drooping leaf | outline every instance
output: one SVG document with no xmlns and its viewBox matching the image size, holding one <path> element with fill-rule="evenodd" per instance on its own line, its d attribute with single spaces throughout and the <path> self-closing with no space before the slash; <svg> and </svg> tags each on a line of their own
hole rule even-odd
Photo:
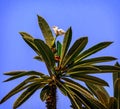
<svg viewBox="0 0 120 109">
<path fill-rule="evenodd" d="M 50 89 L 48 85 L 46 86 L 41 90 L 40 95 L 41 100 L 44 101 L 48 98 L 48 94 L 50 91 Z"/>
<path fill-rule="evenodd" d="M 47 45 L 51 48 L 54 44 L 54 40 L 55 40 L 53 36 L 52 32 L 48 24 L 45 19 L 38 15 L 38 20 L 39 26 L 45 39 Z"/>
<path fill-rule="evenodd" d="M 15 109 L 21 105 L 34 94 L 36 90 L 38 90 L 40 86 L 39 85 L 35 85 L 30 87 L 22 93 L 15 102 L 13 108 Z"/>
<path fill-rule="evenodd" d="M 118 103 L 120 103 L 116 101 L 118 100 L 114 97 L 110 97 L 108 107 L 108 109 L 119 109 L 119 107 L 117 107 L 117 103 L 119 105 Z"/>
<path fill-rule="evenodd" d="M 94 76 L 87 75 L 73 74 L 74 75 L 70 75 L 70 77 L 76 80 L 85 81 L 83 82 L 90 83 L 88 82 L 95 84 L 101 85 L 104 86 L 108 86 L 108 83 L 102 79 L 98 78 Z"/>
<path fill-rule="evenodd" d="M 81 88 L 80 84 L 77 83 L 69 79 L 64 78 L 66 79 L 63 80 L 67 81 L 65 83 L 67 87 L 71 88 L 77 91 L 87 98 L 89 101 L 90 99 L 90 103 L 91 102 L 97 106 L 101 108 L 99 109 L 107 109 L 105 105 L 104 105 L 96 99 L 94 97 L 87 89 L 82 86 Z"/>
<path fill-rule="evenodd" d="M 28 78 L 22 82 L 8 93 L 8 94 L 5 95 L 5 98 L 4 96 L 0 102 L 0 104 L 1 104 L 6 101 L 11 97 L 17 93 L 23 90 L 29 86 L 27 86 L 25 85 L 29 82 L 26 82 L 32 79 L 37 77 L 35 76 L 33 76 Z"/>
<path fill-rule="evenodd" d="M 10 72 L 4 73 L 4 75 L 8 75 L 13 76 L 4 81 L 5 82 L 7 82 L 21 77 L 26 76 L 31 76 L 29 75 L 33 76 L 32 75 L 37 76 L 41 76 L 45 75 L 39 72 L 33 71 L 12 71 L 14 72 Z"/>
<path fill-rule="evenodd" d="M 92 98 L 93 97 L 89 90 L 86 90 L 88 89 L 82 86 L 76 82 L 68 78 L 63 78 L 61 79 L 65 80 L 66 87 L 67 86 L 71 88 L 75 87 L 73 88 L 76 89 L 77 91 L 81 91 L 79 92 L 85 96 L 88 96 Z"/>
<path fill-rule="evenodd" d="M 71 42 L 72 36 L 72 31 L 71 27 L 70 27 L 65 34 L 62 47 L 61 60 L 60 62 L 62 63 L 64 57 L 67 52 Z"/>
<path fill-rule="evenodd" d="M 34 38 L 30 35 L 29 34 L 24 32 L 20 32 L 20 34 L 26 43 L 37 53 L 38 53 L 38 50 L 35 44 L 34 43 Z"/>
<path fill-rule="evenodd" d="M 106 105 L 107 108 L 109 102 L 110 96 L 109 95 L 103 86 L 98 85 L 90 83 L 86 83 L 87 86 L 91 91 L 98 99 L 99 100 L 105 105 Z"/>
<path fill-rule="evenodd" d="M 76 58 L 75 62 L 77 62 L 95 53 L 107 47 L 111 44 L 113 43 L 111 42 L 103 42 L 99 43 L 88 49 L 83 52 Z"/>
<path fill-rule="evenodd" d="M 72 88 L 71 89 L 70 87 L 71 91 L 73 91 L 74 94 L 78 100 L 77 101 L 82 103 L 82 106 L 83 104 L 86 108 L 84 109 L 88 108 L 86 109 L 96 109 L 98 107 L 93 103 L 89 101 L 91 100 L 89 100 L 78 91 Z M 82 109 L 82 107 L 80 108 Z M 81 105 L 80 104 L 80 106 L 81 106 Z"/>
<path fill-rule="evenodd" d="M 83 50 L 86 45 L 88 41 L 88 37 L 84 37 L 80 38 L 77 40 L 75 42 L 68 52 L 63 61 L 63 66 L 62 64 L 63 67 L 69 63 L 71 63 L 71 61 L 75 61 L 73 59 Z"/>
</svg>

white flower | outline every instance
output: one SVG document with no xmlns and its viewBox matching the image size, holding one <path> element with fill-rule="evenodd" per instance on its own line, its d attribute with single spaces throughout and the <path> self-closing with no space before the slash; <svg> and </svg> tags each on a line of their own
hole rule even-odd
<svg viewBox="0 0 120 109">
<path fill-rule="evenodd" d="M 57 36 L 66 34 L 64 33 L 66 32 L 62 29 L 59 29 L 57 26 L 53 26 L 52 28 L 54 32 L 56 35 Z"/>
</svg>

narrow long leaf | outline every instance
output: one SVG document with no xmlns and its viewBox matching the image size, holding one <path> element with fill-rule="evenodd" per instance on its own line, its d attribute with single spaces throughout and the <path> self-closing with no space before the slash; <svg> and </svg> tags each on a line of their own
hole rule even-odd
<svg viewBox="0 0 120 109">
<path fill-rule="evenodd" d="M 92 94 L 88 91 L 90 90 L 86 90 L 88 89 L 82 86 L 76 82 L 70 79 L 66 78 L 62 78 L 64 81 L 65 79 L 65 82 L 66 86 L 76 89 L 77 91 L 81 91 L 79 92 L 85 96 L 88 96 L 92 98 L 93 98 Z"/>
<path fill-rule="evenodd" d="M 80 109 L 79 105 L 77 103 L 73 94 L 74 93 L 71 93 L 70 89 L 64 84 L 57 80 L 57 82 L 60 86 L 61 87 L 67 92 L 67 95 L 76 109 Z M 62 91 L 63 91 L 63 90 L 62 89 Z"/>
<path fill-rule="evenodd" d="M 34 94 L 35 91 L 39 89 L 37 88 L 41 87 L 39 85 L 35 85 L 31 87 L 30 87 L 22 93 L 19 97 L 15 102 L 14 105 L 14 109 L 15 109 L 21 105 Z"/>
<path fill-rule="evenodd" d="M 22 37 L 27 44 L 37 53 L 38 53 L 38 50 L 35 44 L 34 43 L 34 38 L 32 36 L 25 32 L 19 32 Z"/>
<path fill-rule="evenodd" d="M 108 83 L 102 79 L 98 78 L 94 76 L 86 75 L 74 74 L 69 76 L 71 77 L 71 78 L 82 81 L 89 83 L 89 82 L 95 84 L 96 84 L 104 86 L 108 86 Z"/>
<path fill-rule="evenodd" d="M 77 71 L 72 70 L 72 71 L 67 72 L 67 74 L 78 74 L 76 73 L 81 74 L 95 74 L 106 73 L 119 72 L 120 71 L 120 67 L 108 65 L 99 65 L 95 66 L 96 65 L 92 66 L 97 69 L 96 70 L 91 68 L 91 70 L 85 69 L 81 69 L 83 70 L 82 72 L 80 68 L 80 70 L 78 69 L 75 70 Z M 83 65 L 83 67 L 84 67 L 84 66 Z M 100 70 L 97 70 L 98 69 Z"/>
<path fill-rule="evenodd" d="M 72 31 L 71 27 L 70 27 L 65 34 L 62 47 L 61 59 L 60 63 L 62 63 L 64 57 L 67 52 L 71 42 L 72 36 Z"/>
<path fill-rule="evenodd" d="M 107 47 L 111 44 L 113 43 L 111 42 L 103 42 L 99 43 L 88 49 L 83 52 L 77 57 L 75 61 L 77 62 L 95 53 Z"/>
<path fill-rule="evenodd" d="M 45 75 L 39 72 L 33 71 L 16 71 L 12 72 L 5 73 L 3 74 L 8 75 L 13 76 L 4 81 L 5 82 L 7 82 L 21 77 L 26 76 L 34 75 L 38 76 L 42 76 Z"/>
<path fill-rule="evenodd" d="M 67 70 L 67 74 L 74 74 L 79 73 L 83 74 L 89 72 L 90 73 L 94 73 L 102 71 L 98 68 L 93 66 L 76 66 Z"/>
<path fill-rule="evenodd" d="M 113 61 L 117 59 L 118 58 L 116 58 L 109 56 L 104 56 L 100 57 L 97 57 L 84 60 L 80 61 L 77 62 L 73 64 L 73 66 L 78 65 L 88 65 L 100 63 L 105 62 Z"/>
<path fill-rule="evenodd" d="M 104 106 L 106 105 L 104 105 L 96 99 L 95 99 L 91 93 L 88 92 L 90 91 L 84 90 L 86 89 L 82 87 L 81 88 L 79 84 L 74 82 L 74 81 L 66 79 L 68 81 L 64 82 L 67 84 L 65 85 L 73 89 L 74 89 L 79 92 L 89 100 L 91 100 L 89 101 L 93 103 L 97 106 L 101 108 L 99 109 L 108 109 Z"/>
<path fill-rule="evenodd" d="M 54 38 L 51 30 L 48 24 L 45 19 L 38 15 L 38 23 L 44 37 L 47 45 L 51 48 L 53 46 L 54 42 Z"/>
<path fill-rule="evenodd" d="M 118 78 L 115 80 L 114 87 L 114 95 L 116 98 L 118 102 L 117 104 L 119 105 L 117 105 L 118 109 L 120 108 L 120 78 Z"/>
<path fill-rule="evenodd" d="M 117 103 L 117 100 L 115 97 L 110 97 L 109 104 L 108 105 L 108 109 L 119 109 L 119 107 L 117 107 L 117 104 L 119 105 L 118 102 L 119 104 L 119 100 Z"/>
<path fill-rule="evenodd" d="M 109 95 L 103 86 L 96 85 L 91 83 L 86 83 L 87 86 L 93 93 L 98 99 L 99 100 L 105 105 L 106 105 L 107 108 L 109 102 L 110 96 Z"/>
<path fill-rule="evenodd" d="M 7 95 L 5 95 L 5 97 L 2 98 L 2 100 L 0 102 L 1 105 L 3 102 L 7 101 L 11 97 L 17 93 L 25 89 L 26 88 L 27 88 L 25 85 L 26 85 L 28 82 L 26 81 L 33 79 L 33 78 L 37 78 L 35 76 L 30 77 L 23 81 L 23 82 L 20 83 L 18 86 L 15 87 L 14 89 L 11 90 Z M 24 86 L 25 86 L 25 87 Z"/>
<path fill-rule="evenodd" d="M 86 45 L 88 41 L 88 37 L 83 37 L 81 38 L 80 38 L 74 42 L 73 46 L 72 46 L 65 57 L 63 61 L 63 66 L 62 64 L 63 67 L 72 61 L 75 61 L 73 59 L 83 50 Z"/>
<path fill-rule="evenodd" d="M 55 61 L 54 61 L 54 54 L 52 53 L 51 49 L 41 40 L 40 39 L 36 39 L 34 41 L 36 46 L 38 47 L 39 51 L 42 56 L 42 57 L 44 60 L 48 68 L 49 67 L 49 68 L 54 68 Z M 50 71 L 48 72 L 51 73 Z M 50 70 L 50 69 L 49 70 Z"/>
</svg>

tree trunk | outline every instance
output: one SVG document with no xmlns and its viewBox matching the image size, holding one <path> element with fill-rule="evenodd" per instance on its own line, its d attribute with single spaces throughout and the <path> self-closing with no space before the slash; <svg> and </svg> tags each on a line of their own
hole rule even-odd
<svg viewBox="0 0 120 109">
<path fill-rule="evenodd" d="M 47 109 L 56 109 L 56 86 L 54 85 L 50 85 L 50 91 L 48 97 L 46 101 L 46 105 Z"/>
</svg>

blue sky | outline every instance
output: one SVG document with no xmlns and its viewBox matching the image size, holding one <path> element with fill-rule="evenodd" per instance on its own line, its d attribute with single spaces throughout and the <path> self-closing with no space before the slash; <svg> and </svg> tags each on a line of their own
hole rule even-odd
<svg viewBox="0 0 120 109">
<path fill-rule="evenodd" d="M 82 36 L 89 36 L 89 42 L 87 47 L 91 47 L 93 45 L 102 41 L 112 41 L 114 42 L 111 46 L 93 56 L 108 55 L 118 57 L 118 61 L 120 61 L 119 49 L 120 45 L 120 29 L 119 31 L 120 25 L 120 1 L 118 0 L 61 0 L 33 0 L 0 0 L 0 38 L 1 43 L 0 44 L 0 87 L 1 87 L 0 94 L 0 100 L 10 90 L 24 79 L 20 79 L 6 83 L 1 82 L 7 78 L 7 77 L 2 74 L 5 72 L 17 70 L 35 70 L 47 73 L 44 64 L 41 63 L 33 59 L 35 55 L 34 51 L 24 42 L 19 34 L 19 32 L 23 31 L 28 33 L 35 37 L 35 38 L 39 38 L 44 39 L 38 26 L 37 18 L 37 14 L 45 18 L 51 27 L 54 25 L 56 25 L 66 30 L 72 25 L 73 34 L 73 38 L 72 43 L 78 38 Z M 20 107 L 17 109 L 45 109 L 45 104 L 39 100 L 39 91 Z M 58 98 L 57 96 L 58 102 L 58 109 L 69 109 L 70 104 L 68 98 L 61 95 L 58 90 Z M 106 80 L 110 84 L 110 88 L 106 88 L 109 92 L 111 96 L 113 95 L 112 86 L 112 74 L 103 74 L 101 75 L 96 75 Z M 4 104 L 0 105 L 0 109 L 12 109 L 12 105 L 14 101 L 20 93 L 19 93 L 6 102 Z M 114 63 L 109 64 L 115 64 Z"/>
</svg>

